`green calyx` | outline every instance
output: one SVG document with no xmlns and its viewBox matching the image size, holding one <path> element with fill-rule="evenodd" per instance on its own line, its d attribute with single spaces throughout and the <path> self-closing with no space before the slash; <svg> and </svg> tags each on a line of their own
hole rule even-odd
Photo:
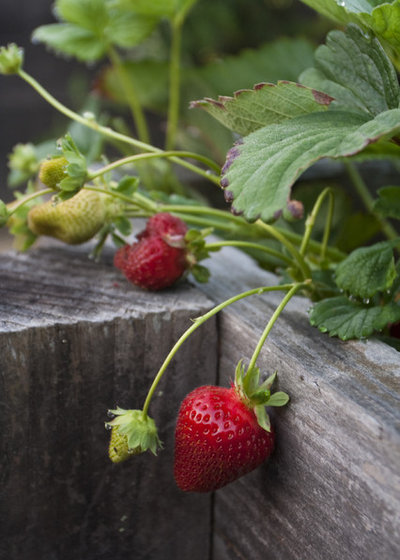
<svg viewBox="0 0 400 560">
<path fill-rule="evenodd" d="M 261 427 L 267 431 L 271 431 L 271 426 L 269 417 L 266 411 L 266 407 L 280 407 L 286 405 L 289 400 L 289 396 L 285 392 L 279 391 L 272 393 L 271 388 L 277 377 L 277 373 L 275 372 L 263 382 L 260 385 L 260 371 L 258 367 L 253 367 L 246 371 L 241 359 L 236 367 L 235 376 L 235 381 L 234 385 L 238 394 L 247 407 L 253 410 Z"/>
<path fill-rule="evenodd" d="M 17 46 L 14 42 L 5 47 L 0 47 L 0 74 L 4 74 L 8 75 L 13 74 L 17 74 L 21 68 L 23 63 L 24 53 L 22 48 Z"/>
<path fill-rule="evenodd" d="M 199 261 L 203 260 L 209 257 L 210 250 L 206 247 L 206 237 L 212 233 L 213 227 L 200 230 L 191 229 L 185 234 L 186 254 L 186 259 L 190 271 L 196 280 L 201 283 L 206 283 L 209 278 L 209 270 L 204 266 L 199 264 Z"/>
<path fill-rule="evenodd" d="M 116 428 L 118 433 L 126 437 L 127 451 L 128 454 L 139 454 L 149 450 L 156 456 L 157 450 L 163 446 L 158 436 L 157 429 L 154 420 L 148 416 L 144 414 L 142 410 L 125 410 L 118 407 L 114 410 L 109 410 L 109 413 L 115 415 L 114 419 L 105 424 L 112 428 Z"/>
</svg>

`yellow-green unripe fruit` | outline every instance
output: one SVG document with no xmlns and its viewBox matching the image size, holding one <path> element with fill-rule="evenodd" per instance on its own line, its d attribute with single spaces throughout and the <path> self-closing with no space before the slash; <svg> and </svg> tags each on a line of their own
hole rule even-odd
<svg viewBox="0 0 400 560">
<path fill-rule="evenodd" d="M 110 197 L 93 191 L 83 189 L 70 199 L 57 203 L 51 200 L 36 206 L 31 209 L 28 214 L 28 225 L 32 232 L 38 235 L 50 236 L 58 239 L 68 244 L 79 244 L 89 240 L 100 230 L 108 218 L 110 205 Z"/>
<path fill-rule="evenodd" d="M 118 430 L 116 426 L 112 427 L 108 453 L 110 458 L 112 462 L 117 463 L 122 462 L 126 460 L 133 455 L 136 455 L 141 453 L 140 447 L 135 449 L 129 449 L 128 444 L 127 435 L 121 434 Z"/>
<path fill-rule="evenodd" d="M 65 157 L 61 156 L 46 160 L 41 163 L 39 171 L 39 179 L 43 184 L 52 189 L 57 190 L 60 182 L 67 177 L 66 169 L 69 163 Z"/>
</svg>

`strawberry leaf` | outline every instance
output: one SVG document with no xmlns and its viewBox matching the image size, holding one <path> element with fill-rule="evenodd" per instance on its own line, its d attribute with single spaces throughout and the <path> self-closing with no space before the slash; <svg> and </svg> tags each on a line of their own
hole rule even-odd
<svg viewBox="0 0 400 560">
<path fill-rule="evenodd" d="M 208 98 L 190 103 L 192 108 L 202 108 L 232 131 L 236 132 L 241 135 L 246 135 L 267 125 L 283 122 L 297 116 L 326 109 L 332 100 L 330 96 L 292 82 L 281 81 L 276 84 L 264 83 L 257 84 L 252 90 L 239 90 L 231 97 L 221 96 L 216 100 Z"/>
<path fill-rule="evenodd" d="M 265 404 L 267 406 L 274 407 L 278 407 L 285 406 L 289 401 L 289 396 L 285 393 L 281 391 L 279 391 L 272 394 L 271 395 Z"/>
<path fill-rule="evenodd" d="M 357 301 L 353 301 L 344 296 L 337 296 L 339 297 L 329 298 L 314 305 L 310 313 L 310 321 L 313 326 L 317 326 L 321 332 L 328 332 L 330 336 L 337 336 L 343 340 L 355 338 L 359 339 L 368 337 L 376 331 L 380 331 L 388 324 L 400 320 L 400 306 L 394 303 L 390 303 L 382 306 L 371 306 Z"/>
<path fill-rule="evenodd" d="M 382 0 L 302 0 L 304 3 L 313 8 L 318 12 L 342 24 L 346 24 L 352 22 L 371 29 L 376 36 L 380 39 L 386 41 L 396 50 L 400 50 L 400 0 L 394 0 L 390 1 Z"/>
<path fill-rule="evenodd" d="M 305 71 L 300 77 L 301 83 L 322 90 L 336 99 L 331 106 L 354 111 L 361 111 L 373 116 L 390 109 L 398 108 L 400 100 L 400 89 L 395 69 L 376 37 L 366 35 L 360 28 L 350 24 L 346 31 L 333 31 L 328 34 L 326 44 L 319 47 L 315 53 L 314 68 Z"/>
<path fill-rule="evenodd" d="M 378 198 L 374 204 L 374 211 L 383 216 L 400 220 L 400 186 L 386 186 L 388 187 L 383 187 L 378 190 Z"/>
<path fill-rule="evenodd" d="M 130 7 L 136 11 L 137 13 L 149 16 L 164 17 L 172 18 L 176 15 L 186 13 L 197 0 L 151 0 L 153 1 L 145 0 L 117 0 L 117 4 L 121 6 Z"/>
<path fill-rule="evenodd" d="M 400 245 L 400 239 L 392 241 L 381 242 L 369 247 L 362 247 L 355 250 L 343 261 L 336 267 L 336 283 L 340 290 L 344 290 L 357 297 L 364 298 L 369 298 L 375 295 L 377 292 L 389 289 L 397 275 L 393 252 L 393 248 Z"/>
<path fill-rule="evenodd" d="M 288 120 L 281 124 L 274 124 L 255 131 L 228 152 L 227 160 L 222 171 L 221 185 L 226 191 L 226 199 L 233 202 L 233 209 L 238 213 L 243 213 L 248 220 L 255 220 L 260 217 L 267 222 L 277 218 L 287 206 L 291 208 L 289 200 L 291 187 L 300 174 L 317 161 L 325 157 L 338 158 L 354 155 L 381 138 L 391 137 L 400 133 L 400 109 L 393 109 L 382 113 L 367 122 L 366 117 L 351 112 L 331 111 L 313 113 Z"/>
<path fill-rule="evenodd" d="M 61 21 L 57 23 L 45 25 L 38 28 L 33 32 L 33 40 L 44 43 L 55 51 L 75 57 L 82 61 L 96 61 L 105 55 L 111 45 L 127 48 L 137 45 L 151 33 L 158 20 L 153 17 L 144 16 L 132 11 L 128 12 L 120 9 L 114 5 L 103 0 L 58 0 L 55 5 L 57 15 Z"/>
</svg>

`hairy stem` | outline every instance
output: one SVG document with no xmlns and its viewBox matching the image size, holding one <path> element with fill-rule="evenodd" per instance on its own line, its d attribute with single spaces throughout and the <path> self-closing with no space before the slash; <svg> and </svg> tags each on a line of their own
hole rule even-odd
<svg viewBox="0 0 400 560">
<path fill-rule="evenodd" d="M 175 344 L 165 359 L 154 379 L 146 397 L 143 408 L 143 415 L 146 417 L 151 400 L 159 382 L 172 359 L 181 346 L 193 332 L 209 319 L 223 309 L 232 304 L 244 298 L 254 295 L 266 292 L 279 291 L 286 291 L 294 285 L 288 285 L 261 287 L 250 290 L 240 293 L 216 306 L 205 314 L 194 320 L 194 322 L 182 335 Z"/>
</svg>

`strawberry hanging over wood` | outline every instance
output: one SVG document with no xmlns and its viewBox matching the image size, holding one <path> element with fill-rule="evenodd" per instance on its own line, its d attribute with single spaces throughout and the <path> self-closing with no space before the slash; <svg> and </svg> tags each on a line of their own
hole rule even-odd
<svg viewBox="0 0 400 560">
<path fill-rule="evenodd" d="M 258 387 L 259 371 L 256 367 L 245 374 L 243 366 L 239 363 L 236 372 L 235 384 L 230 388 L 211 386 L 200 387 L 191 392 L 183 401 L 179 411 L 175 436 L 175 451 L 174 474 L 177 485 L 182 491 L 209 492 L 222 487 L 253 470 L 269 457 L 274 447 L 275 433 L 270 424 L 265 406 L 282 406 L 288 402 L 289 396 L 282 392 L 271 394 L 270 389 L 275 378 L 275 374 Z"/>
</svg>

